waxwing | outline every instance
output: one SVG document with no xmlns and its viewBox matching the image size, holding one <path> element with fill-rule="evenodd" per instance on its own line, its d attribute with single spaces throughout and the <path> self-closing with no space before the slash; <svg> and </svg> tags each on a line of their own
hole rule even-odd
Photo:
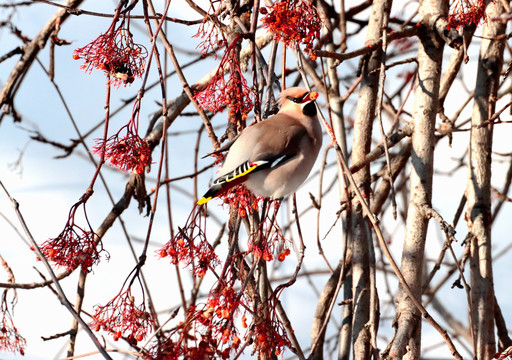
<svg viewBox="0 0 512 360">
<path fill-rule="evenodd" d="M 317 111 L 315 103 L 319 93 L 296 87 L 285 89 L 281 94 L 279 101 L 280 109 L 278 113 L 265 120 L 244 129 L 236 139 L 223 147 L 222 151 L 229 150 L 218 176 L 210 188 L 197 203 L 201 205 L 206 203 L 214 197 L 221 195 L 234 186 L 242 183 L 257 196 L 279 199 L 295 191 L 307 178 L 315 162 L 322 143 L 322 130 L 317 117 Z"/>
</svg>

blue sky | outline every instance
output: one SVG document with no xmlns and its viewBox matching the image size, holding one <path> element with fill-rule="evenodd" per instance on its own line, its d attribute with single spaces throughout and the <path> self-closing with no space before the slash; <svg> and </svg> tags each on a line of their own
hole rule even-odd
<svg viewBox="0 0 512 360">
<path fill-rule="evenodd" d="M 0 179 L 17 201 L 33 235 L 39 243 L 57 235 L 63 228 L 70 208 L 83 194 L 94 172 L 94 166 L 88 161 L 83 147 L 79 147 L 73 156 L 63 159 L 54 159 L 62 153 L 53 147 L 29 140 L 30 131 L 36 129 L 49 138 L 66 144 L 77 136 L 53 86 L 39 66 L 34 64 L 18 92 L 15 104 L 24 121 L 17 125 L 7 116 L 0 125 Z M 85 45 L 111 24 L 108 19 L 81 15 L 63 24 L 59 37 L 73 42 L 71 46 L 56 47 L 56 81 L 81 132 L 87 132 L 104 119 L 105 76 L 96 71 L 89 75 L 79 68 L 80 62 L 71 59 L 72 50 Z M 14 320 L 19 330 L 28 339 L 26 359 L 50 359 L 64 356 L 65 339 L 42 341 L 40 337 L 65 331 L 69 328 L 71 317 L 47 288 L 29 291 L 19 290 Z M 134 262 L 117 221 L 104 240 L 111 260 L 102 262 L 88 277 L 85 310 L 98 303 L 105 303 L 116 294 Z M 1 238 L 0 253 L 13 269 L 18 282 L 31 282 L 41 280 L 32 267 L 43 268 L 34 259 L 34 255 L 7 222 L 0 218 Z M 174 271 L 167 261 L 149 255 L 146 267 L 148 281 L 158 309 L 169 309 L 179 304 Z M 292 316 L 292 322 L 303 343 L 307 343 L 316 297 L 306 284 L 285 291 L 281 299 Z M 450 222 L 466 185 L 466 168 L 453 172 L 453 176 L 437 175 L 435 179 L 433 205 Z M 193 132 L 187 135 L 169 137 L 171 176 L 178 176 L 194 172 L 190 154 L 194 153 L 196 136 Z M 55 12 L 55 8 L 42 4 L 36 4 L 18 11 L 13 20 L 31 39 Z M 437 170 L 451 171 L 467 146 L 468 133 L 456 134 L 452 148 L 443 139 L 436 154 Z M 506 318 L 511 318 L 512 304 L 508 292 L 508 254 L 494 263 L 496 292 Z M 95 195 L 86 206 L 92 223 L 98 225 L 110 210 L 111 204 L 102 184 L 98 182 L 95 187 Z M 180 50 L 194 51 L 200 40 L 192 38 L 196 28 L 169 24 L 169 40 Z M 510 242 L 510 208 L 506 203 L 494 227 L 493 240 L 497 252 Z M 140 216 L 133 202 L 123 216 L 129 232 L 136 239 L 145 238 L 149 218 Z M 466 294 L 460 290 L 449 290 L 449 282 L 445 285 L 443 302 L 465 323 Z M 163 196 L 152 236 L 155 245 L 151 247 L 150 254 L 169 239 Z M 315 244 L 315 226 L 302 226 L 308 241 L 306 270 L 314 270 L 323 266 Z M 173 191 L 175 224 L 184 223 L 192 206 L 192 198 L 177 191 Z M 162 98 L 157 87 L 144 96 L 140 129 L 145 131 L 150 115 L 159 108 L 155 103 Z M 395 259 L 399 262 L 403 231 L 400 223 L 393 223 L 389 214 L 385 214 L 386 228 L 391 235 L 391 246 Z M 121 196 L 127 176 L 104 167 L 104 172 L 115 200 Z M 331 261 L 337 261 L 341 250 L 339 224 L 324 241 L 324 247 Z M 428 259 L 435 259 L 442 245 L 443 236 L 435 223 L 431 221 L 427 252 Z M 325 200 L 326 211 L 322 215 L 321 227 L 324 235 L 334 220 L 334 212 L 337 208 L 337 193 Z M 142 81 L 136 80 L 132 86 L 113 91 L 111 108 L 116 109 L 123 100 L 136 94 Z M 217 62 L 213 60 L 184 70 L 191 84 L 213 69 Z M 499 125 L 495 134 L 496 152 L 510 152 L 508 125 Z M 179 117 L 170 131 L 180 132 L 198 129 L 200 122 L 198 117 Z M 316 180 L 307 183 L 298 193 L 299 208 L 309 206 L 308 192 L 316 193 L 318 184 Z M 20 44 L 5 29 L 0 32 L 1 54 Z M 113 3 L 97 0 L 85 2 L 85 8 L 99 12 L 112 12 Z M 508 164 L 497 161 L 493 168 L 495 186 L 501 188 Z M 198 19 L 181 3 L 173 2 L 171 15 L 188 19 Z M 462 72 L 466 86 L 473 87 L 476 54 Z M 131 106 L 127 106 L 120 114 L 112 119 L 111 130 L 122 126 L 130 117 Z M 77 273 L 62 282 L 70 301 L 74 301 Z M 6 198 L 0 200 L 0 210 L 15 226 L 20 227 Z M 0 84 L 4 83 L 16 60 L 16 56 L 0 64 Z M 177 77 L 168 81 L 168 100 L 177 96 L 183 91 Z M 92 345 L 85 335 L 80 333 L 77 354 L 91 351 Z M 204 191 L 215 174 L 214 169 L 199 177 L 199 192 Z M 457 236 L 459 243 L 453 247 L 459 256 L 462 252 L 460 243 L 464 238 L 466 225 L 461 218 Z M 137 22 L 134 32 L 135 39 L 149 47 L 143 34 L 143 22 Z M 427 323 L 423 328 L 426 341 L 439 342 L 438 336 Z M 289 274 L 295 267 L 295 259 L 291 259 L 278 271 Z M 207 153 L 212 147 L 204 134 L 200 154 Z M 227 209 L 217 206 L 218 202 L 209 206 L 221 217 L 226 215 Z M 155 185 L 156 163 L 148 178 L 148 189 Z M 39 55 L 40 61 L 47 66 L 49 52 L 45 48 Z M 340 73 L 353 71 L 354 64 L 347 63 L 339 67 Z M 387 335 L 393 333 L 389 322 L 382 322 L 381 329 Z M 193 185 L 191 181 L 182 181 L 178 185 L 190 192 Z M 314 277 L 318 290 L 323 286 L 325 276 Z M 86 140 L 91 147 L 93 138 L 102 136 L 100 129 Z M 225 123 L 223 115 L 214 119 L 215 126 Z M 460 95 L 457 101 L 465 101 L 466 93 L 459 87 Z M 190 57 L 178 50 L 178 56 L 182 62 Z M 447 103 L 447 113 L 453 112 L 456 104 Z M 107 347 L 118 347 L 106 335 Z M 13 359 L 17 357 L 1 353 L 0 359 Z M 218 227 L 212 223 L 209 231 L 215 235 Z M 313 213 L 304 224 L 316 221 Z M 157 77 L 153 66 L 150 83 Z M 158 161 L 160 148 L 154 154 L 154 162 Z M 199 169 L 211 161 L 201 160 Z M 141 242 L 136 242 L 136 250 L 141 251 Z M 446 60 L 452 51 L 447 49 L 445 55 Z M 332 177 L 336 173 L 331 169 L 327 174 Z M 116 359 L 123 359 L 123 355 L 112 355 Z M 393 288 L 397 281 L 390 279 Z M 14 166 L 19 157 L 22 162 Z"/>
</svg>

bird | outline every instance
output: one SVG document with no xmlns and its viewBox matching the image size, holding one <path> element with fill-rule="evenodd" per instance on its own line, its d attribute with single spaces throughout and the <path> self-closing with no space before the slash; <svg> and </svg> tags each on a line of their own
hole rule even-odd
<svg viewBox="0 0 512 360">
<path fill-rule="evenodd" d="M 199 206 L 205 204 L 213 198 L 220 196 L 236 185 L 243 184 L 256 196 L 278 200 L 295 191 L 306 180 L 315 162 L 322 144 L 322 129 L 317 116 L 317 110 L 315 102 L 319 95 L 317 91 L 311 91 L 298 87 L 290 87 L 281 92 L 278 103 L 280 108 L 278 113 L 265 120 L 256 123 L 246 128 L 235 138 L 213 154 L 224 151 L 228 151 L 224 162 L 217 177 L 203 197 L 196 202 Z"/>
</svg>

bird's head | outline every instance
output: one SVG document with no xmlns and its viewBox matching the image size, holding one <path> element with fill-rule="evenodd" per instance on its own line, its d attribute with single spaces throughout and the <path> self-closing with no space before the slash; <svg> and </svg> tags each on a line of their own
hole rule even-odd
<svg viewBox="0 0 512 360">
<path fill-rule="evenodd" d="M 283 91 L 280 95 L 279 103 L 280 107 L 280 111 L 299 111 L 303 114 L 307 116 L 315 116 L 317 113 L 316 106 L 314 102 L 318 97 L 318 92 L 314 91 L 309 91 L 305 89 L 298 87 L 292 87 Z"/>
</svg>

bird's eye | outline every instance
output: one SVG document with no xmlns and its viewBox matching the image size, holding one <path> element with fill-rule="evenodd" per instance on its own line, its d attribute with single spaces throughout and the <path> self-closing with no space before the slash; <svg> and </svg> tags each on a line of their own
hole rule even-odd
<svg viewBox="0 0 512 360">
<path fill-rule="evenodd" d="M 301 99 L 299 98 L 293 98 L 295 97 L 288 96 L 287 99 L 288 99 L 295 103 L 299 104 L 301 103 Z"/>
<path fill-rule="evenodd" d="M 287 99 L 288 99 L 294 102 L 294 103 L 301 104 L 304 100 L 309 94 L 309 91 L 302 96 L 297 98 L 290 96 L 287 97 Z"/>
</svg>

